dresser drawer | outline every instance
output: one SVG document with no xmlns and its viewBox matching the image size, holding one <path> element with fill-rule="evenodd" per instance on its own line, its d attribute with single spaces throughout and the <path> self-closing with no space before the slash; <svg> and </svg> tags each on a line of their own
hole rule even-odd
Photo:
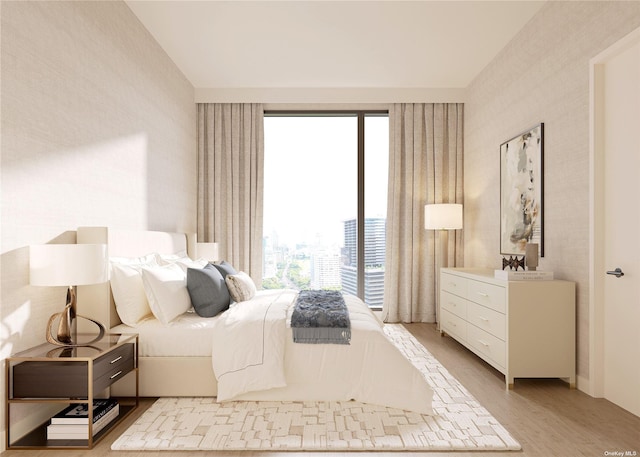
<svg viewBox="0 0 640 457">
<path fill-rule="evenodd" d="M 483 355 L 483 358 L 490 359 L 504 370 L 506 365 L 506 346 L 505 342 L 473 325 L 469 324 L 467 327 L 467 343 L 472 347 Z"/>
<path fill-rule="evenodd" d="M 496 311 L 478 304 L 472 302 L 468 302 L 467 309 L 467 321 L 475 326 L 500 339 L 506 342 L 506 318 L 505 314 Z"/>
<path fill-rule="evenodd" d="M 441 319 L 440 326 L 442 331 L 446 333 L 463 342 L 466 340 L 466 331 L 467 325 L 466 321 L 446 310 L 441 310 Z"/>
<path fill-rule="evenodd" d="M 26 361 L 13 366 L 13 397 L 18 398 L 88 398 L 88 361 Z M 104 389 L 134 369 L 134 344 L 127 343 L 107 353 L 93 361 L 93 380 L 94 393 Z"/>
<path fill-rule="evenodd" d="M 441 310 L 446 310 L 459 317 L 463 319 L 467 319 L 467 300 L 461 297 L 452 294 L 448 292 L 443 291 L 440 298 L 441 300 Z"/>
<path fill-rule="evenodd" d="M 472 301 L 479 304 L 490 308 L 502 313 L 506 313 L 506 289 L 503 287 L 479 281 L 469 281 L 467 288 L 467 298 Z"/>
<path fill-rule="evenodd" d="M 441 272 L 441 281 L 440 288 L 445 291 L 458 296 L 462 297 L 466 297 L 467 289 L 467 279 L 459 276 L 453 275 L 447 273 Z"/>
</svg>

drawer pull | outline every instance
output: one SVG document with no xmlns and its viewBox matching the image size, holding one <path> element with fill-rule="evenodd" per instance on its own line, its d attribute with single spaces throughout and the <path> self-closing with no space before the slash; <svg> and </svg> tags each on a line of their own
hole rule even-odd
<svg viewBox="0 0 640 457">
<path fill-rule="evenodd" d="M 120 356 L 110 362 L 110 364 L 112 364 L 122 359 L 122 356 Z"/>
<path fill-rule="evenodd" d="M 456 324 L 450 321 L 448 321 L 448 324 L 452 326 L 452 327 L 456 327 Z"/>
<path fill-rule="evenodd" d="M 110 379 L 113 379 L 117 377 L 121 374 L 122 374 L 122 370 L 119 371 L 110 377 Z"/>
<path fill-rule="evenodd" d="M 454 282 L 449 282 L 449 285 L 452 287 L 457 287 L 457 284 Z"/>
<path fill-rule="evenodd" d="M 479 316 L 479 319 L 484 322 L 489 322 L 489 319 L 485 318 L 481 316 Z"/>
<path fill-rule="evenodd" d="M 478 340 L 483 346 L 488 347 L 489 347 L 489 344 L 481 340 Z"/>
<path fill-rule="evenodd" d="M 476 293 L 482 297 L 486 298 L 490 296 L 489 295 L 485 293 L 479 292 Z"/>
</svg>

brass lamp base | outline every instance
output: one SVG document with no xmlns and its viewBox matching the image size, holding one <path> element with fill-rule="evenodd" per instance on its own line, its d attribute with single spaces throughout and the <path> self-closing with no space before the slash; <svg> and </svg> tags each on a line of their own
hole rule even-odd
<svg viewBox="0 0 640 457">
<path fill-rule="evenodd" d="M 50 317 L 47 325 L 46 336 L 46 341 L 57 346 L 74 347 L 87 346 L 100 340 L 105 336 L 105 329 L 103 325 L 97 321 L 87 317 L 76 314 L 75 310 L 76 306 L 76 295 L 73 287 L 69 287 L 67 294 L 67 303 L 63 312 L 54 314 Z M 77 336 L 75 330 L 74 321 L 76 317 L 85 319 L 92 322 L 98 327 L 99 333 L 97 337 L 87 342 L 81 343 L 77 343 Z M 59 317 L 58 329 L 57 334 L 54 336 L 52 331 L 54 322 Z"/>
</svg>

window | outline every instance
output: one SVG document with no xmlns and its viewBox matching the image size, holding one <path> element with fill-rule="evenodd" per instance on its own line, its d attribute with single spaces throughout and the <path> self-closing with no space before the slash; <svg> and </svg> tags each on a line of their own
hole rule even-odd
<svg viewBox="0 0 640 457">
<path fill-rule="evenodd" d="M 370 307 L 381 307 L 384 284 L 385 230 L 388 160 L 388 117 L 387 113 L 351 112 L 333 113 L 265 113 L 264 232 L 263 288 L 334 289 L 360 296 Z"/>
</svg>

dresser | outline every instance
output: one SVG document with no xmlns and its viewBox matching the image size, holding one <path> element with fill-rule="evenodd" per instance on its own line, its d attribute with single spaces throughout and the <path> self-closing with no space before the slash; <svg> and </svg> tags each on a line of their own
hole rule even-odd
<svg viewBox="0 0 640 457">
<path fill-rule="evenodd" d="M 562 378 L 568 381 L 570 387 L 575 388 L 575 282 L 559 280 L 524 280 L 516 281 L 496 279 L 493 270 L 462 268 L 442 268 L 440 280 L 440 331 L 458 341 L 504 375 L 507 388 L 513 388 L 514 378 Z"/>
</svg>

